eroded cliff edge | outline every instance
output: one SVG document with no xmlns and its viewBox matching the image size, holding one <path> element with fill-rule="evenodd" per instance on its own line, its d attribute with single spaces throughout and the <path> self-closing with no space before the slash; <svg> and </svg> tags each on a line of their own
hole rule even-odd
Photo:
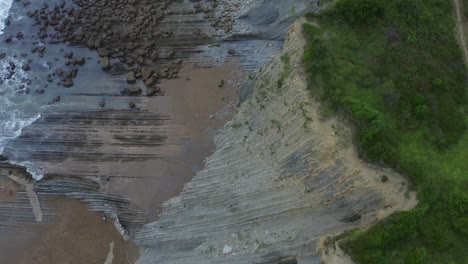
<svg viewBox="0 0 468 264">
<path fill-rule="evenodd" d="M 310 96 L 301 63 L 305 41 L 301 32 L 303 20 L 294 24 L 289 31 L 282 53 L 277 55 L 246 84 L 245 91 L 250 85 L 252 92 L 239 108 L 233 120 L 225 126 L 215 138 L 216 150 L 206 161 L 205 168 L 197 174 L 180 195 L 166 202 L 160 219 L 143 227 L 134 238 L 137 244 L 146 248 L 144 256 L 137 263 L 275 263 L 293 261 L 319 263 L 322 257 L 318 245 L 321 236 L 340 232 L 354 227 L 365 226 L 397 210 L 410 209 L 415 203 L 414 193 L 406 199 L 407 185 L 405 179 L 390 170 L 374 167 L 359 160 L 351 139 L 351 128 L 338 118 L 321 119 L 320 104 Z M 380 181 L 383 175 L 388 175 L 389 182 Z"/>
</svg>

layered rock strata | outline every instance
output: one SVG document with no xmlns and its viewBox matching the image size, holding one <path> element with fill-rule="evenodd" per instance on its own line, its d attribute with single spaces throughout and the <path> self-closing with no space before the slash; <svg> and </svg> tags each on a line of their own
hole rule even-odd
<svg viewBox="0 0 468 264">
<path fill-rule="evenodd" d="M 306 259 L 311 263 L 319 263 L 321 256 L 316 250 L 319 239 L 324 234 L 335 233 L 374 221 L 398 209 L 406 209 L 411 202 L 403 197 L 407 187 L 404 178 L 390 171 L 373 167 L 360 161 L 352 144 L 349 127 L 337 119 L 320 119 L 320 104 L 310 96 L 302 66 L 303 49 L 305 42 L 301 32 L 301 24 L 297 23 L 291 28 L 283 51 L 264 67 L 250 83 L 252 92 L 242 104 L 234 118 L 215 138 L 216 150 L 212 156 L 206 160 L 205 169 L 198 173 L 179 196 L 166 202 L 160 219 L 143 227 L 134 237 L 136 244 L 148 248 L 137 263 L 297 263 Z M 380 180 L 383 174 L 388 175 L 391 181 L 384 183 Z"/>
</svg>

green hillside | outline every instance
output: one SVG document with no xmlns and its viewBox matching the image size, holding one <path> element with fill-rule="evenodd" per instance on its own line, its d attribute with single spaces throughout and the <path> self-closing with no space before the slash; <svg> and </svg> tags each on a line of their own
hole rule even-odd
<svg viewBox="0 0 468 264">
<path fill-rule="evenodd" d="M 408 175 L 419 192 L 419 205 L 411 211 L 397 213 L 366 231 L 350 231 L 348 237 L 341 244 L 357 263 L 468 263 L 468 167 L 467 104 L 467 69 L 464 63 L 461 49 L 457 42 L 452 1 L 442 0 L 341 0 L 319 15 L 309 15 L 310 24 L 304 24 L 304 31 L 308 41 L 304 57 L 312 94 L 320 97 L 329 110 L 345 112 L 356 124 L 355 140 L 364 159 L 389 165 Z"/>
</svg>

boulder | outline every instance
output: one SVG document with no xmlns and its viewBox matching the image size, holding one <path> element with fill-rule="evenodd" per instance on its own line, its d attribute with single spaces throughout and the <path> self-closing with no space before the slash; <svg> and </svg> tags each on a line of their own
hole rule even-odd
<svg viewBox="0 0 468 264">
<path fill-rule="evenodd" d="M 55 74 L 59 77 L 61 77 L 62 76 L 64 72 L 61 68 L 57 68 L 55 71 Z"/>
<path fill-rule="evenodd" d="M 62 85 L 67 88 L 69 88 L 73 86 L 73 81 L 70 79 L 68 79 L 64 81 Z"/>
<path fill-rule="evenodd" d="M 101 61 L 101 68 L 104 70 L 109 70 L 111 69 L 111 65 L 108 57 L 103 57 Z"/>
<path fill-rule="evenodd" d="M 151 87 L 148 87 L 147 90 L 146 95 L 149 97 L 154 96 L 158 93 L 160 93 L 161 89 L 159 86 L 155 86 Z"/>
<path fill-rule="evenodd" d="M 127 83 L 134 83 L 136 82 L 135 73 L 132 71 L 131 71 L 127 73 L 126 77 Z"/>
<path fill-rule="evenodd" d="M 121 93 L 122 95 L 133 96 L 140 95 L 142 93 L 142 89 L 138 87 L 127 87 L 129 88 L 125 88 Z"/>
<path fill-rule="evenodd" d="M 99 102 L 99 106 L 102 108 L 105 107 L 105 103 L 106 104 L 104 100 L 102 100 Z"/>
<path fill-rule="evenodd" d="M 108 57 L 110 53 L 109 52 L 107 49 L 103 48 L 98 48 L 97 51 L 99 55 L 99 56 L 104 57 Z"/>
<path fill-rule="evenodd" d="M 153 74 L 154 72 L 155 71 L 151 68 L 147 67 L 143 67 L 141 71 L 142 79 L 144 81 L 148 80 Z"/>
<path fill-rule="evenodd" d="M 136 104 L 133 102 L 129 102 L 129 107 L 133 109 L 134 108 L 136 107 Z"/>
<path fill-rule="evenodd" d="M 76 58 L 75 59 L 75 63 L 79 65 L 84 65 L 86 61 L 84 57 L 78 57 Z"/>
<path fill-rule="evenodd" d="M 0 59 L 4 59 L 6 57 L 6 53 L 0 53 Z"/>
<path fill-rule="evenodd" d="M 142 78 L 142 75 L 141 70 L 136 70 L 135 73 L 135 78 L 138 79 Z"/>
<path fill-rule="evenodd" d="M 156 78 L 154 78 L 154 76 L 150 78 L 145 81 L 145 85 L 148 87 L 152 86 L 153 85 L 157 82 Z"/>
<path fill-rule="evenodd" d="M 29 64 L 23 64 L 22 66 L 22 70 L 25 71 L 29 71 L 30 69 L 30 68 Z"/>
<path fill-rule="evenodd" d="M 13 71 L 17 68 L 16 67 L 15 63 L 10 61 L 9 64 L 10 70 Z"/>
<path fill-rule="evenodd" d="M 67 52 L 66 54 L 65 52 L 64 58 L 68 59 L 72 59 L 73 56 L 73 52 Z"/>
</svg>

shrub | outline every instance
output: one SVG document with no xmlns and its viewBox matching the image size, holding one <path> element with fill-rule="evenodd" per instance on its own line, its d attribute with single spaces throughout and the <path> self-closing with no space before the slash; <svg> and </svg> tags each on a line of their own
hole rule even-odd
<svg viewBox="0 0 468 264">
<path fill-rule="evenodd" d="M 368 25 L 376 21 L 377 18 L 383 13 L 384 9 L 384 0 L 340 0 L 336 5 L 336 10 L 340 16 L 347 20 L 352 24 L 359 25 L 367 24 Z"/>
<path fill-rule="evenodd" d="M 405 264 L 418 264 L 423 263 L 423 262 L 427 255 L 427 252 L 425 248 L 423 247 L 419 247 L 415 249 L 408 255 L 408 256 L 405 261 Z"/>
<path fill-rule="evenodd" d="M 458 231 L 461 234 L 467 237 L 468 237 L 468 217 L 460 217 L 456 219 L 453 222 L 454 229 Z"/>
<path fill-rule="evenodd" d="M 378 135 L 382 132 L 385 127 L 385 122 L 383 117 L 381 113 L 365 103 L 355 103 L 352 107 L 352 111 L 354 116 L 359 120 L 359 130 L 360 128 L 359 134 L 360 140 L 366 145 L 372 143 Z"/>
<path fill-rule="evenodd" d="M 426 104 L 422 104 L 415 107 L 415 113 L 418 118 L 422 120 L 423 119 L 424 119 L 430 114 L 430 110 L 428 106 Z"/>
<path fill-rule="evenodd" d="M 382 175 L 381 178 L 381 182 L 385 183 L 388 182 L 389 179 L 387 175 Z"/>
</svg>

